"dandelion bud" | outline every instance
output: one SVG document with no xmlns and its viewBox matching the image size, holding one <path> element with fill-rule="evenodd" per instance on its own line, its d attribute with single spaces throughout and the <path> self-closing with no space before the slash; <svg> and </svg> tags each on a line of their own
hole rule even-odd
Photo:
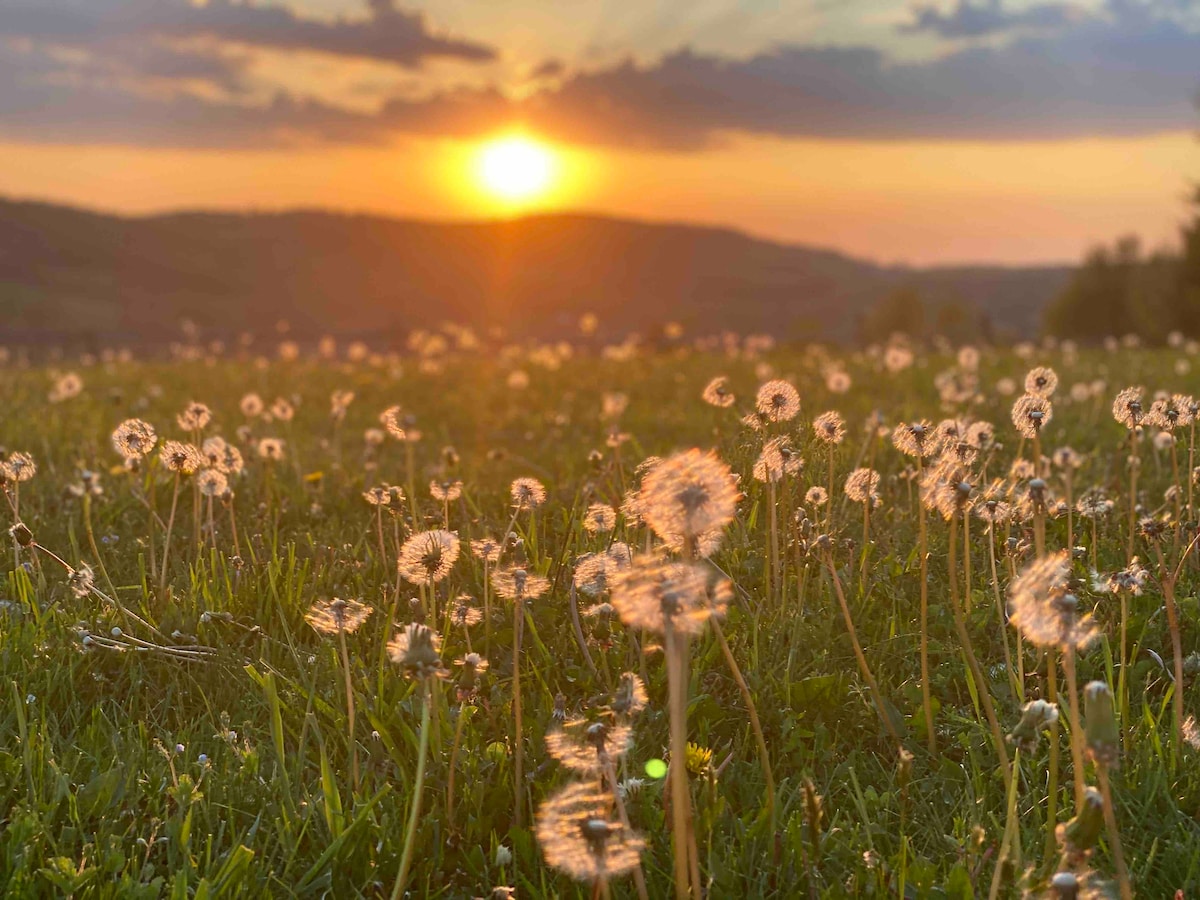
<svg viewBox="0 0 1200 900">
<path fill-rule="evenodd" d="M 1095 789 L 1089 787 L 1086 791 L 1083 803 L 1076 816 L 1063 825 L 1058 826 L 1057 835 L 1068 855 L 1075 857 L 1086 856 L 1095 846 L 1104 827 L 1103 815 L 1104 801 L 1100 793 Z"/>
<path fill-rule="evenodd" d="M 17 522 L 8 530 L 11 536 L 17 544 L 23 547 L 29 547 L 34 541 L 33 535 L 29 528 L 22 522 Z"/>
<path fill-rule="evenodd" d="M 1086 685 L 1084 691 L 1085 739 L 1088 753 L 1097 764 L 1112 768 L 1117 766 L 1119 758 L 1119 731 L 1114 712 L 1112 693 L 1106 682 L 1094 681 Z"/>
</svg>

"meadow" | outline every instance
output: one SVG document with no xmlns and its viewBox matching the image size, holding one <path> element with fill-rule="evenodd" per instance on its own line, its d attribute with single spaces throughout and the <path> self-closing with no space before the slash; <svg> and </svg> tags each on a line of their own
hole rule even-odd
<svg viewBox="0 0 1200 900">
<path fill-rule="evenodd" d="M 1190 896 L 1200 890 L 1200 736 L 1194 718 L 1199 660 L 1194 442 L 1200 347 L 1026 345 L 1013 348 L 913 347 L 902 341 L 864 351 L 778 346 L 766 338 L 504 347 L 449 329 L 386 357 L 358 347 L 177 347 L 168 359 L 109 353 L 0 367 L 6 560 L 0 607 L 0 893 L 9 897 L 1019 897 Z"/>
</svg>

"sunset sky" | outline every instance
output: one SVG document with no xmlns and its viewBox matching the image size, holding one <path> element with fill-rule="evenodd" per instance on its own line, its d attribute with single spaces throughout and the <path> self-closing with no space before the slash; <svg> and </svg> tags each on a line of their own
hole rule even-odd
<svg viewBox="0 0 1200 900">
<path fill-rule="evenodd" d="M 302 206 L 460 220 L 555 208 L 727 225 L 779 240 L 819 244 L 884 262 L 1073 261 L 1092 243 L 1135 231 L 1152 244 L 1172 241 L 1200 172 L 1200 1 L 1184 0 L 455 0 L 0 0 L 0 193 L 131 212 L 200 207 L 275 209 Z M 511 191 L 487 175 L 488 149 L 513 136 L 536 151 L 529 187 Z M 503 170 L 513 154 L 492 155 Z"/>
</svg>

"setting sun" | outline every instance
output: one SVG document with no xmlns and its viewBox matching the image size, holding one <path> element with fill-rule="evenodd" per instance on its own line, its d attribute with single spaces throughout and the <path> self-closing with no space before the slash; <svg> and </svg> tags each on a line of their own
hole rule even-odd
<svg viewBox="0 0 1200 900">
<path fill-rule="evenodd" d="M 545 194 L 555 179 L 557 166 L 555 156 L 549 147 L 533 139 L 520 135 L 509 135 L 489 141 L 480 149 L 477 160 L 478 177 L 483 190 L 502 200 L 515 203 L 533 200 Z"/>
</svg>

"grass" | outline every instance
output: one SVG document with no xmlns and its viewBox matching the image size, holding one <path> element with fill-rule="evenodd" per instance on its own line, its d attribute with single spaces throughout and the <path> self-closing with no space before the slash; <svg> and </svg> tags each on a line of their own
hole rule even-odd
<svg viewBox="0 0 1200 900">
<path fill-rule="evenodd" d="M 988 896 L 1011 798 L 981 700 L 988 696 L 1006 733 L 1020 714 L 993 592 L 986 530 L 977 518 L 956 553 L 971 553 L 971 582 L 951 604 L 948 528 L 936 514 L 928 518 L 929 686 L 938 753 L 929 754 L 921 685 L 918 520 L 902 456 L 882 440 L 861 459 L 864 420 L 877 408 L 887 424 L 956 414 L 995 422 L 999 442 L 988 471 L 1002 474 L 1020 451 L 997 380 L 1022 378 L 1031 363 L 1006 350 L 983 353 L 979 403 L 944 409 L 932 382 L 955 359 L 930 353 L 895 375 L 860 355 L 843 360 L 854 384 L 844 396 L 826 390 L 822 354 L 787 347 L 761 355 L 665 350 L 619 360 L 581 354 L 547 368 L 547 353 L 450 355 L 433 363 L 204 360 L 77 365 L 83 393 L 52 405 L 53 372 L 33 366 L 1 369 L 0 444 L 34 456 L 40 470 L 19 488 L 20 517 L 42 547 L 96 570 L 99 587 L 160 633 L 158 637 L 94 595 L 76 597 L 56 563 L 25 548 L 9 553 L 0 619 L 0 890 L 7 896 L 149 897 L 386 896 L 397 880 L 413 798 L 424 707 L 430 709 L 428 758 L 406 887 L 411 897 L 487 897 L 494 886 L 515 886 L 518 897 L 594 896 L 543 862 L 531 814 L 572 776 L 545 751 L 558 695 L 569 718 L 597 713 L 623 671 L 645 672 L 649 699 L 617 774 L 646 782 L 624 798 L 629 819 L 648 844 L 641 861 L 649 897 L 673 893 L 672 835 L 662 779 L 645 774 L 646 763 L 669 758 L 668 679 L 657 639 L 584 615 L 585 659 L 568 608 L 574 559 L 618 539 L 643 549 L 649 531 L 619 518 L 615 534 L 590 534 L 581 525 L 590 503 L 620 504 L 639 460 L 689 447 L 713 447 L 742 479 L 743 500 L 712 561 L 737 585 L 725 620 L 691 642 L 686 739 L 712 754 L 689 773 L 700 875 L 710 897 Z M 1103 637 L 1074 661 L 1080 686 L 1096 678 L 1124 688 L 1126 746 L 1110 783 L 1126 862 L 1140 897 L 1200 891 L 1200 770 L 1197 752 L 1177 738 L 1171 635 L 1157 582 L 1128 602 L 1130 666 L 1118 665 L 1119 599 L 1094 590 L 1079 599 L 1096 613 Z M 526 568 L 552 585 L 522 616 L 493 594 L 491 621 L 471 627 L 472 646 L 490 659 L 474 704 L 459 704 L 452 662 L 466 652 L 463 628 L 434 622 L 452 678 L 432 685 L 406 678 L 388 657 L 386 643 L 416 615 L 418 589 L 396 580 L 395 532 L 441 528 L 445 514 L 463 541 L 516 528 Z M 1106 574 L 1127 564 L 1128 433 L 1110 415 L 1111 396 L 1127 384 L 1200 393 L 1200 375 L 1175 373 L 1176 350 L 1068 354 L 1046 349 L 1035 361 L 1056 368 L 1061 382 L 1043 446 L 1073 445 L 1085 462 L 1073 476 L 1075 497 L 1100 484 L 1117 507 L 1098 523 L 1097 567 Z M 215 535 L 197 550 L 192 484 L 183 479 L 169 554 L 143 501 L 153 480 L 158 516 L 166 520 L 175 479 L 157 467 L 129 477 L 108 441 L 114 426 L 133 415 L 153 423 L 161 438 L 191 440 L 173 421 L 191 399 L 207 403 L 215 414 L 207 430 L 243 447 L 247 469 L 232 481 L 240 555 L 235 557 L 228 510 L 216 504 Z M 832 457 L 838 484 L 859 464 L 881 472 L 881 505 L 870 513 L 871 552 L 861 547 L 861 510 L 834 496 L 830 550 L 805 554 L 792 515 L 810 485 L 828 486 L 829 454 L 807 424 L 826 409 L 840 410 L 851 429 Z M 766 367 L 799 388 L 803 414 L 769 433 L 788 435 L 808 466 L 778 485 L 779 579 L 771 574 L 769 490 L 750 476 L 764 437 L 740 424 Z M 1024 869 L 1042 861 L 1049 749 L 1045 740 L 1015 762 L 1016 836 Z M 360 783 L 355 791 L 340 641 L 316 634 L 303 617 L 317 599 L 360 598 L 376 611 L 347 641 Z M 1196 677 L 1196 566 L 1185 564 L 1175 588 L 1185 680 Z M 1171 453 L 1142 440 L 1138 491 L 1149 512 L 1174 480 Z M 447 578 L 434 586 L 437 610 L 462 593 L 484 598 L 484 564 L 465 549 Z M 360 437 L 396 402 L 423 434 L 419 443 L 370 445 Z M 238 406 L 247 391 L 294 401 L 293 422 L 246 421 Z M 534 514 L 513 516 L 508 485 L 522 475 L 542 480 L 551 496 Z M 361 493 L 382 481 L 403 486 L 410 505 L 380 521 Z M 1067 715 L 1060 720 L 1059 821 L 1074 815 Z M 203 658 L 100 646 L 105 639 L 213 649 Z M 838 578 L 884 713 L 863 678 L 832 578 Z M 513 733 L 513 627 L 523 623 L 520 671 L 523 729 Z M 724 410 L 700 402 L 703 386 L 725 373 L 739 402 Z M 1045 665 L 1024 643 L 1025 699 L 1044 695 Z M 84 503 L 68 490 L 83 469 L 100 472 L 104 493 Z M 463 496 L 446 506 L 427 491 L 430 480 L 462 480 Z M 282 437 L 286 456 L 275 464 L 256 458 L 254 439 Z M 775 789 L 771 796 L 745 693 L 756 707 Z M 355 392 L 343 420 L 331 420 L 328 401 L 335 389 Z M 1045 522 L 1047 549 L 1066 546 L 1066 518 Z M 600 415 L 606 392 L 626 393 L 629 406 L 616 418 Z M 1105 378 L 1101 395 L 1072 402 L 1070 385 Z M 447 818 L 448 765 L 458 731 L 453 820 Z M 1090 863 L 1111 879 L 1114 868 L 1105 842 Z M 973 677 L 959 634 L 966 628 L 980 667 Z M 997 563 L 1002 590 L 1013 575 L 1001 540 Z M 1001 896 L 1017 896 L 1019 872 L 1003 872 Z M 612 880 L 613 896 L 636 896 L 632 878 Z M 1190 680 L 1181 698 L 1186 715 L 1198 710 Z M 1090 523 L 1075 521 L 1075 540 L 1091 545 Z M 1155 552 L 1139 537 L 1135 552 L 1150 566 Z M 507 386 L 515 369 L 530 375 L 527 388 Z M 524 826 L 514 828 L 515 797 L 524 805 Z M 518 744 L 526 776 L 513 784 Z M 151 557 L 167 562 L 160 589 Z"/>
</svg>

